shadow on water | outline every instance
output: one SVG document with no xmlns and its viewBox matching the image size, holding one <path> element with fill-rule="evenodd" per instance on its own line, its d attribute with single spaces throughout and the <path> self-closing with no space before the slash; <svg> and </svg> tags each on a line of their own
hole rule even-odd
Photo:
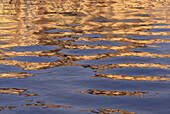
<svg viewBox="0 0 170 114">
<path fill-rule="evenodd" d="M 102 0 L 14 0 L 0 0 L 0 101 L 0 112 L 8 114 L 18 114 L 23 113 L 28 114 L 33 113 L 37 114 L 46 113 L 50 114 L 57 113 L 79 114 L 80 113 L 97 113 L 106 114 L 110 113 L 129 114 L 140 113 L 151 114 L 166 113 L 170 112 L 169 105 L 169 100 L 170 60 L 170 6 L 170 2 L 167 0 Z"/>
</svg>

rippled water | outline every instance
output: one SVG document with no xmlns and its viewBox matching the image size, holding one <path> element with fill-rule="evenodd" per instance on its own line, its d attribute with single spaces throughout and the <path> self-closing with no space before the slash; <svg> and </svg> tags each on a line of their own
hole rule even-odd
<svg viewBox="0 0 170 114">
<path fill-rule="evenodd" d="M 0 113 L 5 114 L 83 114 L 100 113 L 105 114 L 109 113 L 130 114 L 170 114 L 170 108 L 170 45 L 170 0 L 0 0 Z"/>
</svg>

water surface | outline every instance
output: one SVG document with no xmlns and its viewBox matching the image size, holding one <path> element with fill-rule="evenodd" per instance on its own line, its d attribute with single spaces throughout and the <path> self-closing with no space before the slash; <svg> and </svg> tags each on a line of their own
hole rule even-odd
<svg viewBox="0 0 170 114">
<path fill-rule="evenodd" d="M 0 0 L 0 113 L 5 114 L 56 114 L 84 114 L 99 113 L 106 114 L 110 113 L 129 114 L 168 114 L 170 111 L 170 91 L 170 31 L 170 2 L 167 0 L 152 0 L 154 1 L 145 0 L 56 0 Z"/>
</svg>

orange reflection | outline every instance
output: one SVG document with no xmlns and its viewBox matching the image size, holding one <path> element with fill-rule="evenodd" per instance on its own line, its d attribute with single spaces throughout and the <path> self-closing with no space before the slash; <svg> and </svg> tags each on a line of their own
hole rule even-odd
<svg viewBox="0 0 170 114">
<path fill-rule="evenodd" d="M 98 95 L 105 96 L 132 96 L 133 95 L 134 96 L 143 97 L 143 94 L 148 93 L 144 91 L 143 92 L 137 91 L 133 92 L 123 91 L 116 91 L 118 90 L 112 91 L 102 90 L 90 89 L 87 91 L 75 91 L 78 93 L 86 93 Z"/>
<path fill-rule="evenodd" d="M 41 101 L 36 101 L 36 103 L 30 103 L 21 105 L 24 106 L 38 106 L 44 108 L 61 108 L 65 109 L 72 108 L 72 106 L 58 105 L 49 104 Z"/>
<path fill-rule="evenodd" d="M 23 72 L 19 72 L 17 73 L 0 73 L 0 78 L 26 78 L 28 76 L 33 76 L 35 75 Z"/>
<path fill-rule="evenodd" d="M 147 68 L 152 67 L 165 69 L 170 69 L 169 66 L 170 68 L 170 65 L 165 65 L 153 63 L 119 63 L 121 64 L 116 64 L 102 65 L 92 65 L 86 66 L 86 67 L 94 69 L 108 69 L 117 68 L 132 67 L 140 67 Z"/>
<path fill-rule="evenodd" d="M 4 110 L 5 109 L 10 109 L 10 110 L 14 108 L 16 108 L 16 106 L 0 106 L 0 111 Z"/>
<path fill-rule="evenodd" d="M 103 114 L 109 114 L 113 113 L 124 114 L 135 114 L 135 112 L 129 112 L 125 110 L 111 109 L 99 109 L 95 110 L 76 110 L 78 111 L 85 112 L 89 112 Z"/>
<path fill-rule="evenodd" d="M 143 81 L 170 81 L 170 78 L 165 77 L 161 77 L 147 76 L 129 76 L 123 75 L 109 74 L 96 74 L 97 75 L 91 77 L 94 77 L 105 78 L 117 80 L 128 80 Z"/>
<path fill-rule="evenodd" d="M 23 89 L 13 88 L 1 88 L 0 90 L 0 94 L 15 94 L 27 96 L 38 96 L 38 94 L 35 94 L 31 91 L 27 91 L 27 89 Z"/>
</svg>

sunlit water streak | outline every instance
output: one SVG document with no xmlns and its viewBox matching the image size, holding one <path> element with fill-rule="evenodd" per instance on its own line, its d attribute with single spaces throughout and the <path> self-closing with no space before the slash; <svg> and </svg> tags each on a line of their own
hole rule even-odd
<svg viewBox="0 0 170 114">
<path fill-rule="evenodd" d="M 170 97 L 169 99 L 170 63 L 170 2 L 166 0 L 74 0 L 0 0 L 0 102 L 0 113 L 13 114 L 28 114 L 32 113 L 39 114 L 45 113 L 49 114 L 64 113 L 72 114 L 89 113 L 100 113 L 105 114 L 109 113 L 132 114 L 136 113 L 153 114 L 167 113 L 170 112 L 169 105 Z"/>
</svg>

